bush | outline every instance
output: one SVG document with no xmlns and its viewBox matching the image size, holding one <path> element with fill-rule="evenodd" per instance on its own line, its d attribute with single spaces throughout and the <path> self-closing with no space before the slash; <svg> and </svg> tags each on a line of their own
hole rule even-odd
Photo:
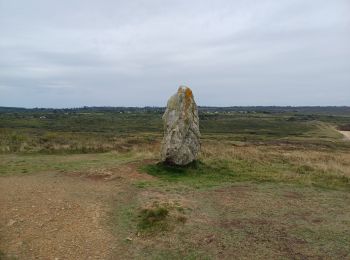
<svg viewBox="0 0 350 260">
<path fill-rule="evenodd" d="M 157 205 L 156 205 L 152 208 L 148 208 L 142 209 L 139 216 L 140 220 L 138 227 L 141 229 L 148 229 L 152 228 L 157 227 L 165 228 L 166 226 L 165 220 L 169 214 L 169 210 L 167 208 Z"/>
</svg>

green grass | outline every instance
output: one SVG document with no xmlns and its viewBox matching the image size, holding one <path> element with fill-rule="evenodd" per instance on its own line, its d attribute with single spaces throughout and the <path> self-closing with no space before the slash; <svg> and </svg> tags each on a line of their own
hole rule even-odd
<svg viewBox="0 0 350 260">
<path fill-rule="evenodd" d="M 91 111 L 87 113 L 55 113 L 51 112 L 0 113 L 0 153 L 10 153 L 14 152 L 29 153 L 37 152 L 48 153 L 90 153 L 114 151 L 121 151 L 130 148 L 132 141 L 141 144 L 152 144 L 160 141 L 163 132 L 162 127 L 161 113 L 128 113 Z M 333 129 L 330 129 L 330 125 L 337 126 L 343 125 L 350 122 L 349 117 L 341 116 L 308 115 L 274 114 L 257 113 L 253 114 L 241 114 L 237 113 L 229 114 L 204 114 L 200 115 L 200 128 L 203 138 L 209 140 L 219 140 L 243 142 L 294 142 L 302 146 L 310 145 L 339 146 L 350 146 L 338 141 L 343 137 Z"/>
<path fill-rule="evenodd" d="M 204 162 L 197 161 L 187 166 L 173 166 L 162 163 L 145 165 L 140 169 L 150 175 L 160 178 L 161 182 L 141 182 L 137 184 L 139 188 L 147 187 L 147 185 L 157 185 L 161 187 L 165 185 L 173 183 L 198 188 L 208 188 L 228 183 L 243 182 L 250 182 L 261 183 L 265 182 L 286 183 L 293 183 L 298 185 L 313 186 L 322 188 L 346 190 L 350 191 L 350 178 L 345 176 L 340 176 L 329 174 L 326 172 L 321 172 L 307 165 L 295 166 L 289 163 L 262 163 L 246 160 L 223 160 L 217 159 Z"/>
<path fill-rule="evenodd" d="M 169 210 L 165 207 L 159 205 L 155 205 L 151 208 L 145 208 L 141 210 L 138 216 L 139 219 L 138 228 L 142 230 L 148 230 L 152 229 L 153 230 L 157 229 L 162 230 L 162 231 L 167 229 L 167 224 L 166 220 L 169 214 Z"/>
<path fill-rule="evenodd" d="M 0 260 L 17 260 L 17 258 L 12 256 L 8 256 L 0 250 Z"/>
<path fill-rule="evenodd" d="M 167 259 L 178 260 L 195 260 L 199 259 L 204 260 L 214 259 L 207 255 L 207 253 L 199 251 L 198 249 L 188 249 L 184 250 L 183 247 L 180 247 L 176 249 L 165 249 L 154 251 L 153 252 L 150 248 L 146 253 L 145 252 L 146 258 L 150 259 L 159 260 Z"/>
<path fill-rule="evenodd" d="M 151 175 L 159 178 L 163 182 L 159 182 L 160 187 L 164 183 L 173 183 L 183 185 L 188 185 L 195 188 L 210 187 L 214 185 L 232 180 L 236 177 L 234 173 L 227 163 L 223 162 L 218 162 L 210 164 L 199 161 L 195 161 L 189 165 L 185 166 L 180 166 L 168 165 L 164 163 L 151 164 L 147 165 L 141 167 L 141 171 L 143 171 Z M 141 186 L 148 184 L 145 182 L 141 182 Z"/>
<path fill-rule="evenodd" d="M 245 257 L 250 259 L 263 258 L 273 259 L 278 258 L 287 259 L 297 255 L 303 258 L 340 258 L 350 252 L 348 235 L 349 229 L 349 211 L 347 205 L 350 198 L 348 192 L 333 190 L 326 190 L 292 184 L 268 182 L 260 183 L 241 182 L 221 185 L 202 190 L 197 189 L 162 191 L 165 202 L 174 197 L 192 201 L 191 209 L 185 212 L 187 221 L 183 225 L 179 222 L 173 223 L 171 217 L 172 210 L 166 211 L 166 204 L 159 204 L 155 207 L 143 206 L 150 200 L 140 195 L 137 207 L 126 208 L 129 233 L 133 239 L 128 245 L 134 257 L 150 259 L 162 259 L 165 255 L 172 256 L 176 259 L 208 259 Z M 153 186 L 146 188 L 149 193 L 156 192 Z M 179 183 L 171 181 L 171 186 Z M 148 222 L 148 217 L 155 218 Z M 135 235 L 141 232 L 140 236 Z"/>
<path fill-rule="evenodd" d="M 143 156 L 136 153 L 125 153 L 121 154 L 113 153 L 99 153 L 97 154 L 74 154 L 48 155 L 38 154 L 20 155 L 16 154 L 4 155 L 0 155 L 0 176 L 19 174 L 48 173 L 47 172 L 69 173 L 70 172 L 97 169 L 106 169 L 116 167 L 123 164 L 139 161 L 145 159 Z"/>
</svg>

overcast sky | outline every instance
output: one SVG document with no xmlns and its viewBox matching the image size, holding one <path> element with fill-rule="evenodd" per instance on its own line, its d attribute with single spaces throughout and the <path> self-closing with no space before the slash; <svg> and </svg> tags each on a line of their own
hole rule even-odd
<svg viewBox="0 0 350 260">
<path fill-rule="evenodd" d="M 114 106 L 164 106 L 168 98 L 182 84 L 190 86 L 199 105 L 224 106 L 247 105 L 350 105 L 350 0 L 209 0 L 127 0 L 0 0 L 0 106 L 41 107 Z"/>
</svg>

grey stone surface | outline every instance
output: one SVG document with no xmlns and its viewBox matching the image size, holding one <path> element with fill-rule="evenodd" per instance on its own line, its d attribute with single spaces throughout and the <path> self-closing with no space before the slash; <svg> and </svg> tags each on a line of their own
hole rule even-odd
<svg viewBox="0 0 350 260">
<path fill-rule="evenodd" d="M 180 86 L 176 94 L 173 95 L 169 100 L 167 104 L 167 108 L 163 116 L 164 126 L 164 137 L 162 142 L 161 155 L 162 161 L 172 164 L 179 165 L 187 165 L 197 158 L 200 150 L 200 138 L 199 123 L 198 110 L 191 89 L 185 86 Z"/>
</svg>

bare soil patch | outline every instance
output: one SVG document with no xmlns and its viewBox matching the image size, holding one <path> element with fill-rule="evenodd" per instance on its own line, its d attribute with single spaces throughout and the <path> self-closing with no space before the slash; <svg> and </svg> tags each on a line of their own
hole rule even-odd
<svg viewBox="0 0 350 260">
<path fill-rule="evenodd" d="M 122 164 L 116 167 L 102 168 L 95 168 L 89 169 L 82 171 L 76 171 L 65 173 L 65 175 L 85 178 L 92 180 L 99 181 L 105 181 L 122 180 L 127 182 L 141 180 L 149 180 L 156 179 L 152 176 L 147 174 L 139 173 L 138 168 L 143 164 L 152 163 L 156 162 L 153 160 L 142 160 L 144 161 Z"/>
<path fill-rule="evenodd" d="M 35 174 L 37 175 L 0 177 L 0 240 L 1 250 L 8 255 L 22 259 L 109 259 L 117 241 L 105 224 L 111 196 L 123 188 L 114 184 L 98 183 L 65 176 L 59 176 L 52 174 Z"/>
<path fill-rule="evenodd" d="M 339 131 L 342 135 L 343 133 L 344 139 L 345 139 L 349 141 L 350 141 L 350 131 Z"/>
</svg>

